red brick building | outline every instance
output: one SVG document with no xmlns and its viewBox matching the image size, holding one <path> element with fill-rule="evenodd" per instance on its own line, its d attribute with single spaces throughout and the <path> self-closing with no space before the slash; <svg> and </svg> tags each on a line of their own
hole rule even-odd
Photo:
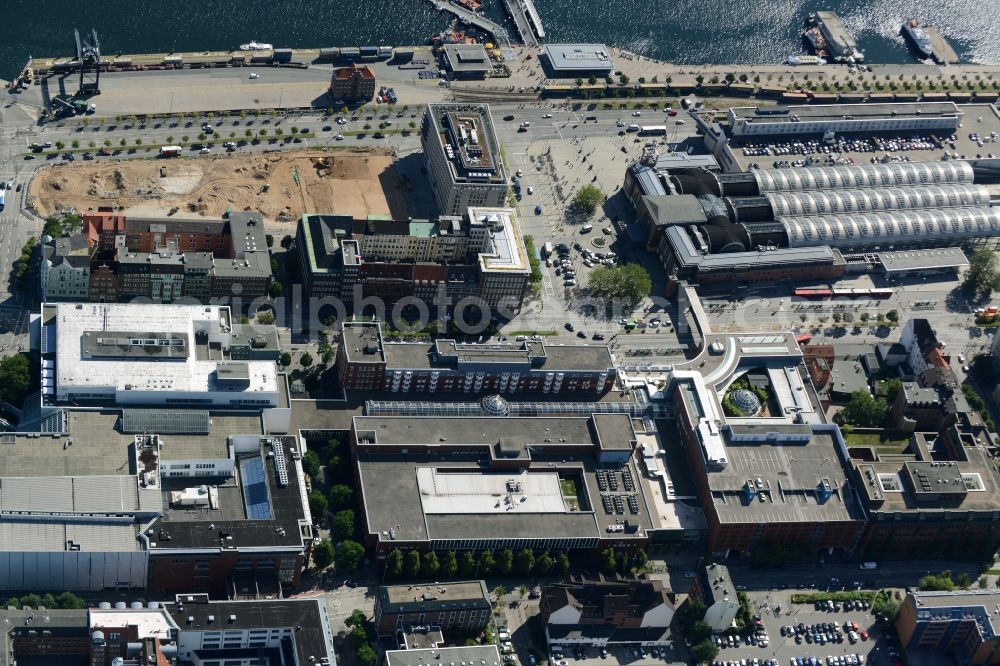
<svg viewBox="0 0 1000 666">
<path fill-rule="evenodd" d="M 369 102 L 374 96 L 376 91 L 377 83 L 373 70 L 366 65 L 359 66 L 352 64 L 348 66 L 335 69 L 331 78 L 330 93 L 333 98 L 346 101 L 358 101 Z"/>
</svg>

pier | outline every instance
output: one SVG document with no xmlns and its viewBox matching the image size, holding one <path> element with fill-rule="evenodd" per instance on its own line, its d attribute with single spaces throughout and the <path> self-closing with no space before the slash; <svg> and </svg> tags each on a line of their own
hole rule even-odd
<svg viewBox="0 0 1000 666">
<path fill-rule="evenodd" d="M 454 3 L 443 0 L 430 0 L 437 10 L 453 14 L 463 23 L 480 29 L 492 35 L 499 47 L 510 49 L 511 41 L 506 29 L 502 26 L 490 20 Z"/>
<path fill-rule="evenodd" d="M 954 64 L 959 62 L 959 57 L 953 48 L 941 34 L 936 26 L 925 26 L 923 28 L 925 34 L 931 39 L 933 59 L 941 65 Z"/>
<path fill-rule="evenodd" d="M 534 6 L 533 0 L 504 0 L 505 5 L 515 24 L 521 36 L 523 43 L 527 46 L 537 48 L 539 44 L 536 34 L 538 38 L 544 38 L 545 34 L 540 19 Z"/>
<path fill-rule="evenodd" d="M 816 22 L 826 40 L 830 50 L 829 55 L 838 58 L 847 58 L 852 56 L 859 59 L 860 53 L 855 39 L 846 29 L 836 13 L 829 11 L 817 11 L 816 16 Z"/>
</svg>

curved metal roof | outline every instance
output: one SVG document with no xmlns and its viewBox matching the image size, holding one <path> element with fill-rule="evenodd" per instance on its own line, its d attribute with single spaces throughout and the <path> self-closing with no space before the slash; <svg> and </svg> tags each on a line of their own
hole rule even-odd
<svg viewBox="0 0 1000 666">
<path fill-rule="evenodd" d="M 970 207 L 989 206 L 990 200 L 989 192 L 985 186 L 956 183 L 941 185 L 838 190 L 774 192 L 766 195 L 775 217 L 785 217 L 834 214 L 848 212 L 956 207 Z"/>
<path fill-rule="evenodd" d="M 903 162 L 887 164 L 822 166 L 778 169 L 754 170 L 753 175 L 762 194 L 770 192 L 911 186 L 952 183 L 972 183 L 974 176 L 972 166 L 965 160 L 942 162 Z"/>
<path fill-rule="evenodd" d="M 790 247 L 807 247 L 821 245 L 857 247 L 884 244 L 905 244 L 919 241 L 928 244 L 949 240 L 965 240 L 977 238 L 1000 236 L 1000 208 L 972 207 L 957 208 L 923 209 L 899 211 L 882 211 L 806 217 L 790 217 L 777 220 L 785 227 Z"/>
</svg>

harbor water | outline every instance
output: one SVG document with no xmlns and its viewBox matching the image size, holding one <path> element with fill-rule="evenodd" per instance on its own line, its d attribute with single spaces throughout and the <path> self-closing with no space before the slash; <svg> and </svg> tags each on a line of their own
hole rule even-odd
<svg viewBox="0 0 1000 666">
<path fill-rule="evenodd" d="M 903 19 L 911 17 L 938 27 L 964 61 L 1000 65 L 1000 2 L 993 0 L 807 0 L 561 0 L 535 0 L 550 41 L 602 42 L 637 53 L 677 63 L 781 63 L 789 54 L 803 52 L 800 32 L 809 11 L 834 10 L 856 38 L 869 63 L 912 63 L 915 58 L 898 32 Z M 70 55 L 74 52 L 72 28 L 97 28 L 104 54 L 231 49 L 253 39 L 284 47 L 315 47 L 372 44 L 402 45 L 421 44 L 450 23 L 448 17 L 435 11 L 426 0 L 353 0 L 345 3 L 326 0 L 239 0 L 183 0 L 172 2 L 137 0 L 6 0 L 0 28 L 0 77 L 10 79 L 31 55 Z M 486 0 L 484 14 L 508 25 L 501 0 Z"/>
</svg>

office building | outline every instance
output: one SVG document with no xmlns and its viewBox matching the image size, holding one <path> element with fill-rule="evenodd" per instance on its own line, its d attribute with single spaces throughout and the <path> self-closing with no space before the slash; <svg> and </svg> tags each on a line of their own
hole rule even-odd
<svg viewBox="0 0 1000 666">
<path fill-rule="evenodd" d="M 372 69 L 366 65 L 359 66 L 352 63 L 347 66 L 334 69 L 331 79 L 330 92 L 332 100 L 338 100 L 356 102 L 370 102 L 375 95 L 377 84 L 376 78 Z"/>
<path fill-rule="evenodd" d="M 596 578 L 572 577 L 566 582 L 543 586 L 539 612 L 541 620 L 545 623 L 546 634 L 550 649 L 565 649 L 588 646 L 610 648 L 624 645 L 663 646 L 671 640 L 669 628 L 674 615 L 674 599 L 662 580 L 650 580 L 643 577 L 601 576 Z"/>
<path fill-rule="evenodd" d="M 457 631 L 465 635 L 475 635 L 489 624 L 492 605 L 489 592 L 484 581 L 477 580 L 417 585 L 384 585 L 379 587 L 375 602 L 373 624 L 380 637 L 396 636 L 408 632 L 415 627 L 429 625 L 441 628 L 444 632 Z"/>
<path fill-rule="evenodd" d="M 465 217 L 442 217 L 435 221 L 399 221 L 376 219 L 358 220 L 343 216 L 304 215 L 297 228 L 297 247 L 307 294 L 318 299 L 329 297 L 338 299 L 348 314 L 364 306 L 364 299 L 377 299 L 388 315 L 396 304 L 425 307 L 432 316 L 450 312 L 457 304 L 487 308 L 487 316 L 496 316 L 500 311 L 516 313 L 520 308 L 531 270 L 516 211 L 509 209 L 469 208 Z"/>
<path fill-rule="evenodd" d="M 520 417 L 508 416 L 358 416 L 353 418 L 350 439 L 356 460 L 366 545 L 380 557 L 395 548 L 414 548 L 423 550 L 527 548 L 556 550 L 641 547 L 647 542 L 652 520 L 633 455 L 637 437 L 629 414 L 595 414 L 587 416 Z"/>
<path fill-rule="evenodd" d="M 971 666 L 1000 663 L 1000 624 L 996 611 L 1000 601 L 1000 593 L 986 590 L 945 592 L 910 592 L 906 597 L 895 620 L 895 625 L 902 646 L 910 653 L 924 653 L 935 660 L 948 659 L 959 666 Z"/>
<path fill-rule="evenodd" d="M 270 346 L 272 359 L 277 337 L 273 326 L 261 326 L 259 334 L 238 324 L 239 335 L 234 337 L 233 317 L 229 307 L 217 306 L 106 303 L 57 303 L 44 305 L 36 321 L 41 354 L 42 392 L 46 403 L 96 405 L 196 406 L 205 408 L 256 409 L 279 407 L 280 384 L 274 360 L 255 360 L 251 349 L 263 352 Z M 232 356 L 234 339 L 236 358 Z"/>
<path fill-rule="evenodd" d="M 462 215 L 471 207 L 484 208 L 501 208 L 506 204 L 508 185 L 488 104 L 429 104 L 424 115 L 421 131 L 421 140 L 432 188 L 442 215 Z"/>
<path fill-rule="evenodd" d="M 864 514 L 850 485 L 848 452 L 839 428 L 823 421 L 823 411 L 804 366 L 799 346 L 791 334 L 716 336 L 697 360 L 674 369 L 669 390 L 676 412 L 677 426 L 708 523 L 707 550 L 722 556 L 772 548 L 807 557 L 828 552 L 853 553 L 864 524 Z"/>
<path fill-rule="evenodd" d="M 468 344 L 440 338 L 432 342 L 398 343 L 384 341 L 380 322 L 349 322 L 343 324 L 337 362 L 337 373 L 343 389 L 376 390 L 409 393 L 531 393 L 556 394 L 564 392 L 602 394 L 612 389 L 617 375 L 609 348 L 605 345 L 548 344 L 542 340 L 529 340 L 483 344 Z"/>
<path fill-rule="evenodd" d="M 733 582 L 728 569 L 725 565 L 711 563 L 711 564 L 700 567 L 694 579 L 693 585 L 689 593 L 690 598 L 702 600 L 706 608 L 704 620 L 712 629 L 716 633 L 723 633 L 732 627 L 739 609 L 739 601 L 736 588 Z"/>
<path fill-rule="evenodd" d="M 233 212 L 224 220 L 151 219 L 106 212 L 88 212 L 83 215 L 83 230 L 77 235 L 49 240 L 43 244 L 40 283 L 44 300 L 110 302 L 141 298 L 167 304 L 182 298 L 207 303 L 211 300 L 238 298 L 242 308 L 254 299 L 267 296 L 272 277 L 263 219 L 259 213 Z"/>
<path fill-rule="evenodd" d="M 411 649 L 389 650 L 385 651 L 385 666 L 425 666 L 436 663 L 451 664 L 464 664 L 482 666 L 500 666 L 502 662 L 497 646 L 493 644 L 484 645 L 444 647 L 428 649 Z"/>
<path fill-rule="evenodd" d="M 562 77 L 602 77 L 610 76 L 614 70 L 614 64 L 610 54 L 610 50 L 603 44 L 549 44 L 544 45 L 543 54 L 543 64 L 551 76 Z"/>
</svg>

